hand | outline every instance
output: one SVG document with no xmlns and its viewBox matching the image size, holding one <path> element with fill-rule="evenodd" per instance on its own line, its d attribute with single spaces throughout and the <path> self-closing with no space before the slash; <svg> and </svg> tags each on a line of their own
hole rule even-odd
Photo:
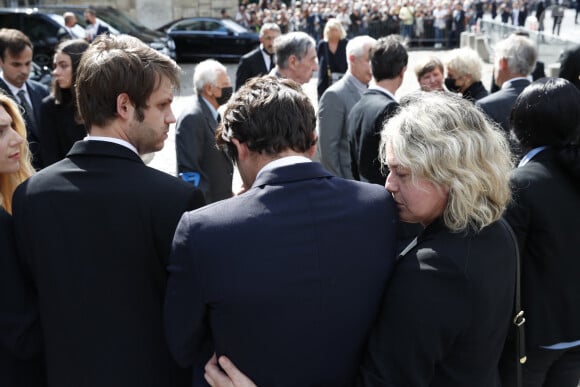
<svg viewBox="0 0 580 387">
<path fill-rule="evenodd" d="M 233 195 L 237 196 L 240 195 L 246 192 L 247 189 L 246 188 L 244 184 L 242 184 L 242 185 L 238 191 L 238 192 Z"/>
<path fill-rule="evenodd" d="M 205 366 L 205 372 L 204 376 L 207 382 L 213 387 L 257 387 L 251 380 L 238 369 L 235 366 L 227 357 L 223 356 L 219 357 L 219 364 L 225 372 L 225 373 L 220 370 L 218 366 L 218 362 L 215 353 Z"/>
</svg>

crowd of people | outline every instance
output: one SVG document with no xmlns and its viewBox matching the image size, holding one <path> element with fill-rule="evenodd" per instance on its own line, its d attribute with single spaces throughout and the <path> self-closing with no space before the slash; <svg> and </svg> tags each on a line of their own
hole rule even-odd
<svg viewBox="0 0 580 387">
<path fill-rule="evenodd" d="M 579 237 L 580 175 L 580 70 L 564 66 L 570 78 L 532 78 L 538 51 L 528 37 L 513 34 L 496 45 L 493 66 L 498 92 L 488 93 L 481 80 L 481 59 L 470 49 L 454 49 L 446 56 L 409 64 L 408 39 L 395 33 L 376 39 L 366 34 L 351 36 L 338 14 L 326 22 L 322 41 L 304 31 L 288 31 L 274 22 L 263 25 L 260 47 L 241 58 L 235 83 L 221 64 L 211 58 L 195 66 L 191 107 L 175 117 L 171 107 L 181 71 L 174 61 L 132 37 L 100 35 L 91 42 L 72 40 L 59 44 L 54 59 L 54 86 L 40 98 L 33 94 L 37 85 L 28 80 L 33 47 L 27 37 L 18 30 L 0 29 L 0 309 L 0 384 L 10 386 L 100 387 L 247 386 L 386 386 L 577 387 L 580 377 L 579 265 L 575 243 Z M 171 124 L 176 124 L 177 177 L 145 166 L 142 155 L 162 149 Z M 316 72 L 327 74 L 316 109 L 302 88 Z M 522 349 L 515 345 L 519 294 L 525 317 L 527 363 L 521 364 Z M 413 66 L 421 89 L 399 100 L 396 96 L 409 66 Z M 240 192 L 231 191 L 234 165 L 244 182 Z M 413 4 L 402 3 L 403 14 L 414 15 Z M 578 47 L 565 56 L 574 60 Z"/>
<path fill-rule="evenodd" d="M 233 19 L 240 24 L 254 31 L 260 31 L 261 26 L 266 23 L 277 23 L 283 33 L 298 31 L 306 32 L 318 41 L 323 39 L 326 22 L 331 19 L 338 19 L 348 37 L 363 35 L 369 35 L 375 38 L 392 34 L 400 34 L 407 39 L 421 45 L 431 45 L 437 47 L 458 47 L 460 33 L 473 28 L 486 12 L 495 20 L 515 26 L 524 26 L 529 15 L 535 18 L 534 24 L 542 32 L 546 15 L 553 18 L 553 33 L 558 34 L 564 11 L 563 5 L 554 4 L 548 8 L 545 0 L 534 1 L 524 0 L 435 0 L 421 1 L 417 0 L 397 1 L 393 0 L 383 1 L 376 0 L 347 2 L 323 1 L 295 1 L 290 6 L 280 0 L 269 1 L 264 0 L 257 3 L 243 1 Z"/>
</svg>

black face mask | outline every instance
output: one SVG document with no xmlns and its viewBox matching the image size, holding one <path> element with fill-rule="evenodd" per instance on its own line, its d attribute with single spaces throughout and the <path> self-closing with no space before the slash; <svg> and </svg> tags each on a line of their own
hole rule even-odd
<svg viewBox="0 0 580 387">
<path fill-rule="evenodd" d="M 456 80 L 452 78 L 447 77 L 446 79 L 445 77 L 444 83 L 447 89 L 452 92 L 458 93 L 460 92 L 460 88 L 456 85 Z"/>
<path fill-rule="evenodd" d="M 216 100 L 219 106 L 220 106 L 228 102 L 228 101 L 231 97 L 233 93 L 233 87 L 223 87 L 225 88 L 221 88 L 221 96 L 216 98 Z"/>
</svg>

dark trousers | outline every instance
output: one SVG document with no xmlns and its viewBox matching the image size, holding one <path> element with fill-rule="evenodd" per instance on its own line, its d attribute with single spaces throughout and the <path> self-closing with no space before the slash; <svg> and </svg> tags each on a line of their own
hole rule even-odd
<svg viewBox="0 0 580 387">
<path fill-rule="evenodd" d="M 580 381 L 580 347 L 560 350 L 552 350 L 539 348 L 535 349 L 526 348 L 527 362 L 523 365 L 522 372 L 522 387 L 577 387 Z M 503 355 L 500 365 L 500 371 L 503 387 L 515 387 L 515 357 L 509 345 Z"/>
</svg>

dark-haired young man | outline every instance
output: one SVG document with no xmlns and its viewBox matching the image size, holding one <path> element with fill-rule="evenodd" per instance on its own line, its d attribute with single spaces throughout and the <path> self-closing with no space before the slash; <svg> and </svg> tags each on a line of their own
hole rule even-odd
<svg viewBox="0 0 580 387">
<path fill-rule="evenodd" d="M 408 54 L 401 37 L 397 35 L 390 35 L 378 40 L 371 50 L 370 58 L 372 72 L 375 83 L 364 93 L 362 97 L 353 107 L 348 118 L 348 132 L 350 147 L 352 175 L 357 180 L 384 186 L 386 181 L 386 175 L 383 170 L 378 156 L 380 139 L 380 135 L 385 123 L 396 111 L 399 105 L 395 97 L 396 92 L 402 84 L 408 61 Z M 404 249 L 407 245 L 421 230 L 421 225 L 399 222 L 398 243 L 398 251 Z"/>
<path fill-rule="evenodd" d="M 369 330 L 375 319 L 384 286 L 391 272 L 395 257 L 396 210 L 391 197 L 383 187 L 337 178 L 310 159 L 315 149 L 316 114 L 308 98 L 297 82 L 268 76 L 249 80 L 230 100 L 217 133 L 218 145 L 225 148 L 237 165 L 247 191 L 241 195 L 221 201 L 184 215 L 176 231 L 169 269 L 170 274 L 165 307 L 166 336 L 173 355 L 183 367 L 208 360 L 201 348 L 204 341 L 211 340 L 217 353 L 229 355 L 262 386 L 353 386 Z M 364 255 L 359 249 L 365 245 Z"/>
<path fill-rule="evenodd" d="M 33 52 L 33 46 L 28 37 L 19 30 L 2 28 L 0 32 L 0 91 L 11 97 L 22 109 L 27 131 L 27 138 L 33 158 L 32 162 L 35 169 L 40 170 L 44 165 L 40 152 L 41 125 L 40 118 L 40 108 L 42 101 L 49 93 L 48 88 L 40 83 L 29 79 L 32 64 Z"/>
</svg>

